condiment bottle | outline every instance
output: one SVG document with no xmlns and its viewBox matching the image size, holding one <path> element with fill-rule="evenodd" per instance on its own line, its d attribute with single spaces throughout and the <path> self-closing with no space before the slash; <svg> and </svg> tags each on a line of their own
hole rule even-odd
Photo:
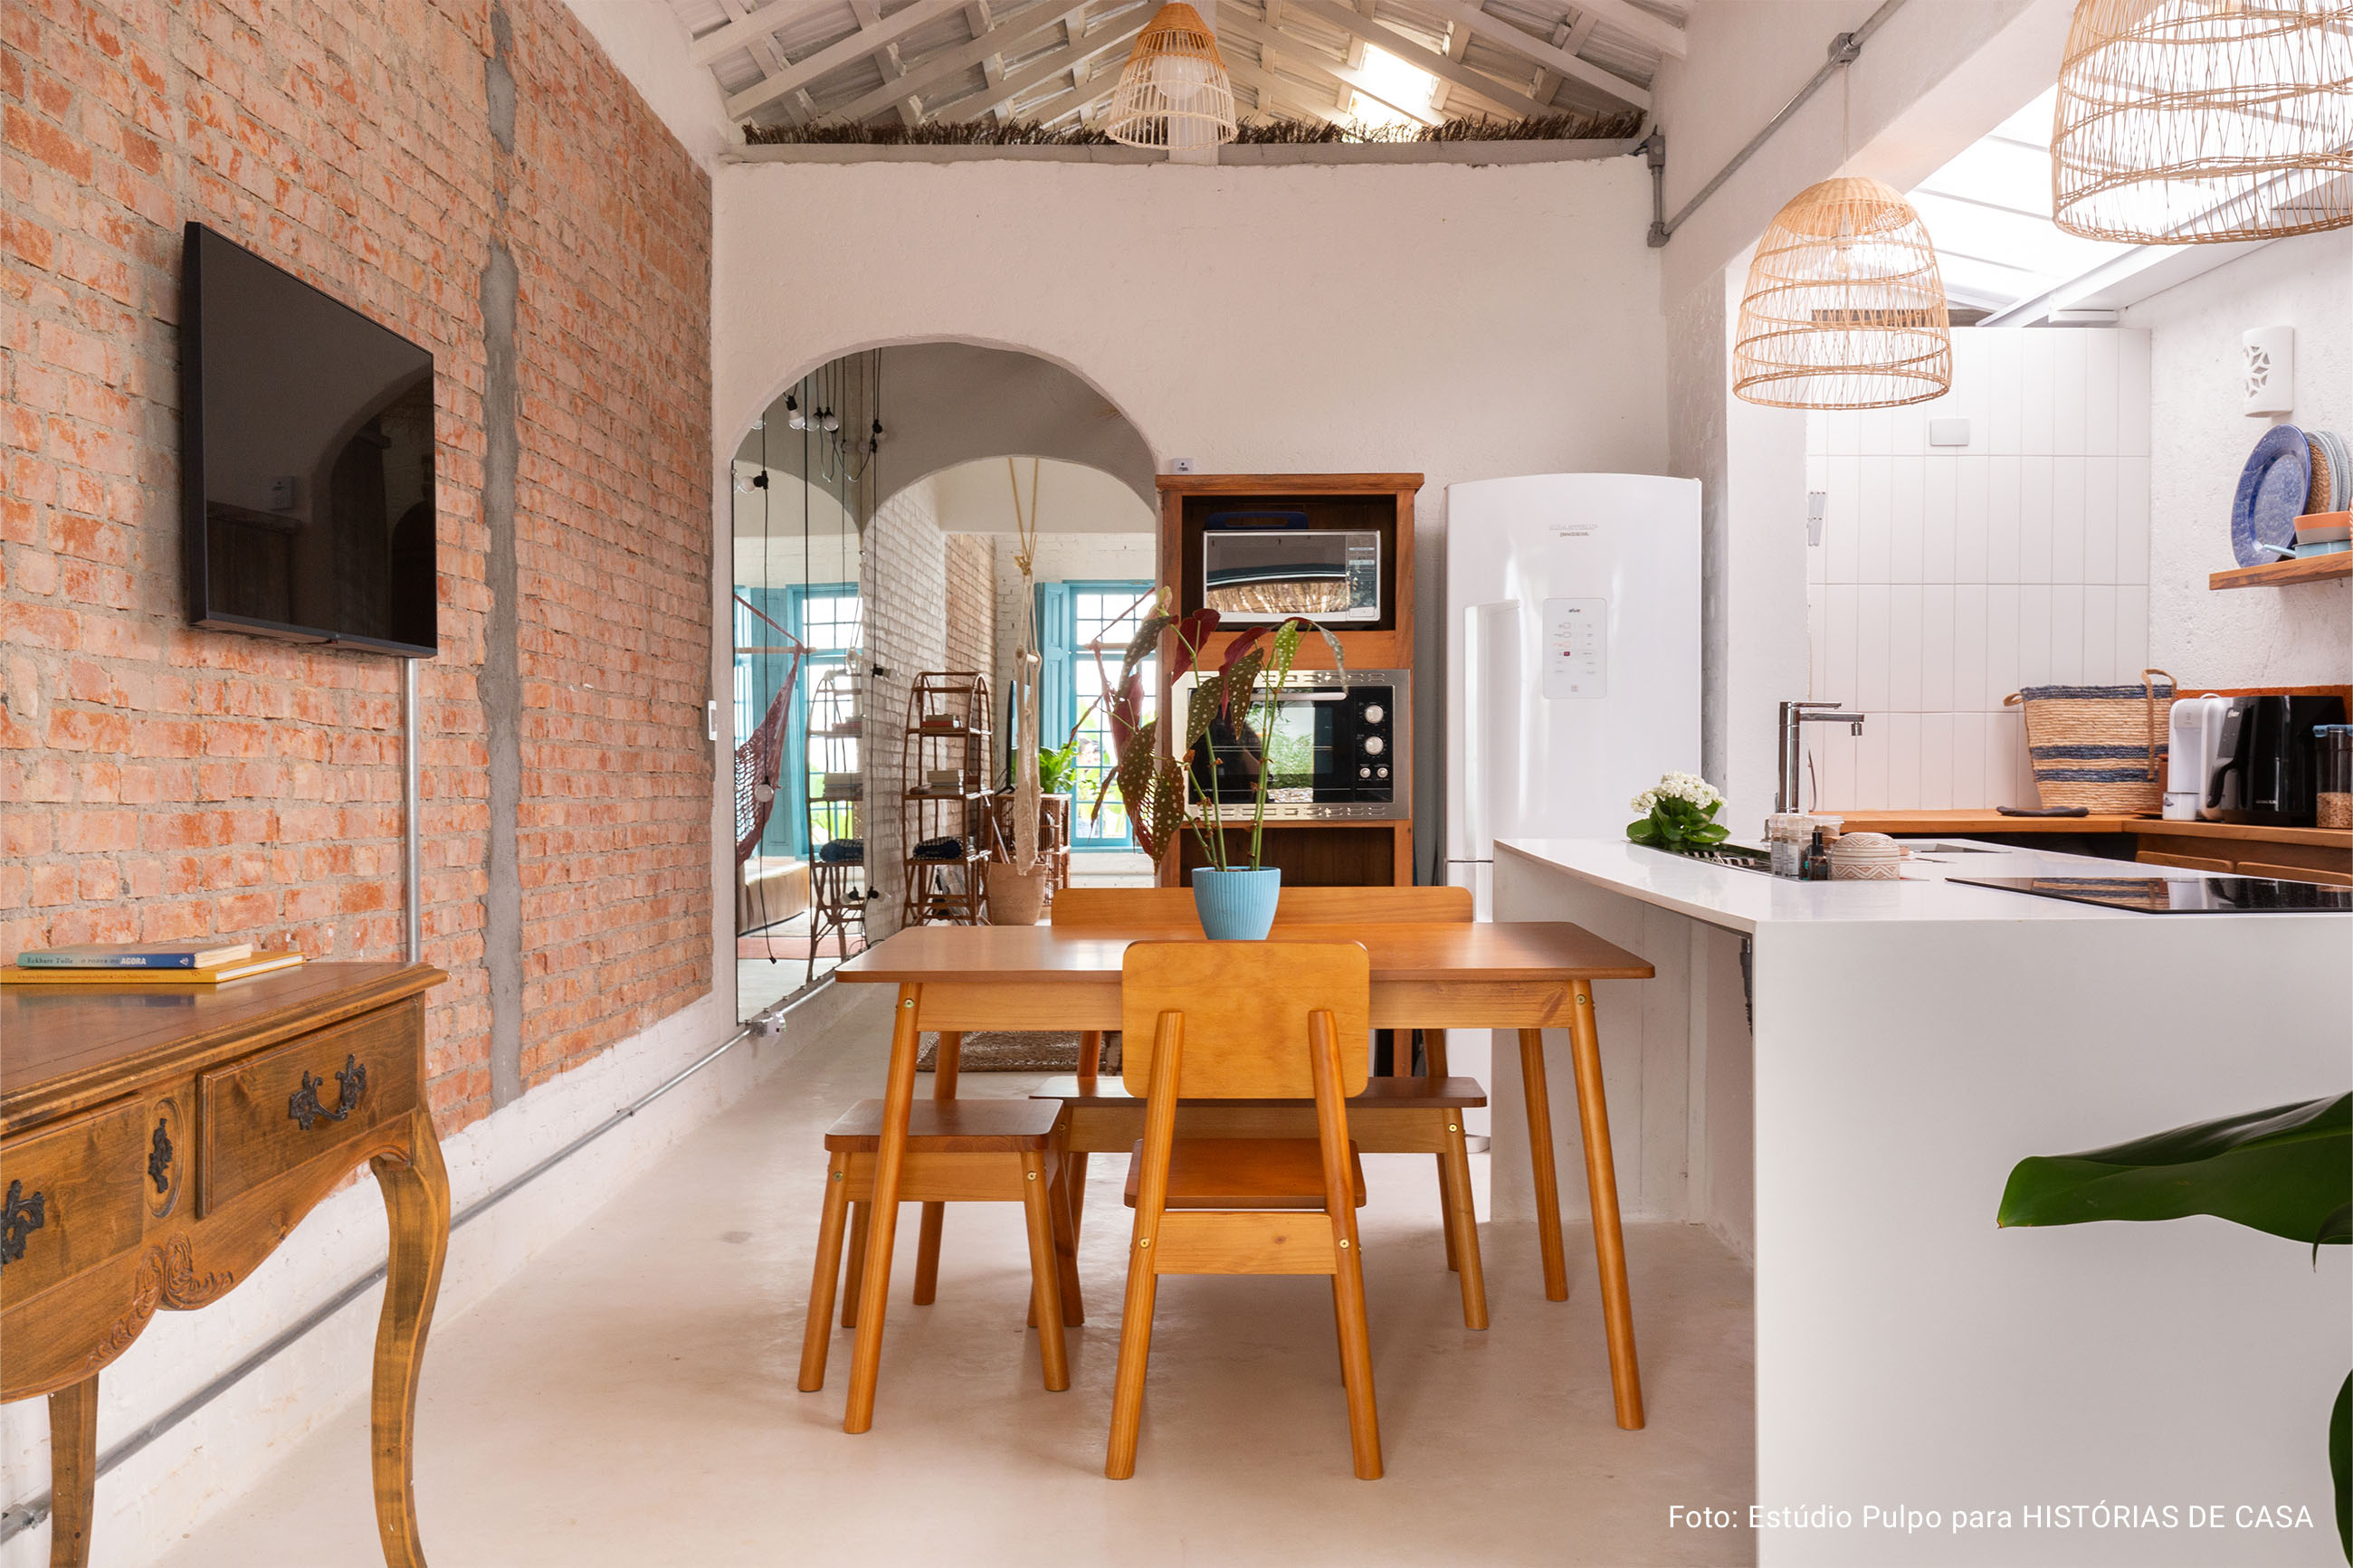
<svg viewBox="0 0 2353 1568">
<path fill-rule="evenodd" d="M 1810 881 L 1829 879 L 1830 869 L 1823 829 L 1818 828 L 1813 830 L 1810 841 L 1805 850 L 1800 862 L 1799 879 Z"/>
</svg>

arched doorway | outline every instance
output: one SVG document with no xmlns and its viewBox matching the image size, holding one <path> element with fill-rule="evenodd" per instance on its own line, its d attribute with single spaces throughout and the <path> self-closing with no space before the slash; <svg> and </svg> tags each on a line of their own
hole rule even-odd
<svg viewBox="0 0 2353 1568">
<path fill-rule="evenodd" d="M 1014 548 L 1017 491 L 1039 525 L 1037 597 L 1059 658 L 1039 728 L 1051 745 L 1078 727 L 1090 769 L 1104 764 L 1108 740 L 1081 693 L 1093 663 L 1078 650 L 1134 624 L 1155 573 L 1154 458 L 1141 432 L 1083 377 L 1037 355 L 985 345 L 935 342 L 862 351 L 827 362 L 780 392 L 737 446 L 728 471 L 734 735 L 775 745 L 775 790 L 740 826 L 735 883 L 739 1015 L 751 1017 L 808 985 L 863 942 L 895 930 L 907 906 L 908 855 L 918 842 L 978 844 L 980 826 L 951 808 L 908 801 L 944 760 L 903 742 L 911 686 L 925 672 L 969 672 L 985 688 L 988 740 L 971 748 L 974 789 L 993 789 L 1006 782 L 1008 682 L 1023 601 Z M 1114 859 L 1126 837 L 1116 809 L 1084 827 L 1088 864 L 1124 877 L 1143 868 Z M 865 920 L 843 918 L 853 900 Z"/>
</svg>

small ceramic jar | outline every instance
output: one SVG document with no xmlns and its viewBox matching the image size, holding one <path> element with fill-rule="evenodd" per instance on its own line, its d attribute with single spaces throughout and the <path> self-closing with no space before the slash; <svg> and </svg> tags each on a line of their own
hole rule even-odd
<svg viewBox="0 0 2353 1568">
<path fill-rule="evenodd" d="M 1866 832 L 1841 836 L 1829 845 L 1831 880 L 1842 881 L 1889 881 L 1900 879 L 1904 849 L 1888 835 Z"/>
</svg>

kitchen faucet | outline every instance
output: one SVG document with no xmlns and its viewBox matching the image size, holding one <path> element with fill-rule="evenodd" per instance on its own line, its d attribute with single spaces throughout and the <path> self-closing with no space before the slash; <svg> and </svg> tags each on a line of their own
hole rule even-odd
<svg viewBox="0 0 2353 1568">
<path fill-rule="evenodd" d="M 1861 736 L 1867 714 L 1841 711 L 1841 704 L 1831 702 L 1782 701 L 1779 706 L 1778 772 L 1774 810 L 1778 814 L 1797 811 L 1799 798 L 1800 724 L 1810 721 L 1847 722 L 1852 735 Z"/>
</svg>

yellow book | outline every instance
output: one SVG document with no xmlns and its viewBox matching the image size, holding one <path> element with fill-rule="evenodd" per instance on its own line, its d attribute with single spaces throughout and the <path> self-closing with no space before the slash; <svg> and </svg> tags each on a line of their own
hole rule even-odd
<svg viewBox="0 0 2353 1568">
<path fill-rule="evenodd" d="M 206 986 L 299 965 L 305 960 L 302 953 L 292 951 L 255 951 L 249 957 L 202 969 L 78 969 L 0 966 L 0 985 L 109 984 L 138 985 L 170 984 Z"/>
</svg>

